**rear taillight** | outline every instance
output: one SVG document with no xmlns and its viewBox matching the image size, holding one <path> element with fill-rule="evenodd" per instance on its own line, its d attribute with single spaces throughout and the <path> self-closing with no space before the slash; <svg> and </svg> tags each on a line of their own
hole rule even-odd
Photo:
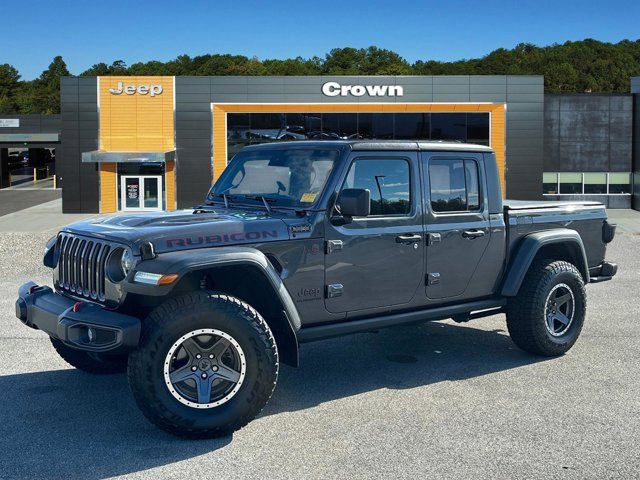
<svg viewBox="0 0 640 480">
<path fill-rule="evenodd" d="M 610 224 L 606 219 L 603 224 L 602 239 L 604 243 L 610 243 L 613 239 L 615 235 L 617 225 L 615 224 Z"/>
</svg>

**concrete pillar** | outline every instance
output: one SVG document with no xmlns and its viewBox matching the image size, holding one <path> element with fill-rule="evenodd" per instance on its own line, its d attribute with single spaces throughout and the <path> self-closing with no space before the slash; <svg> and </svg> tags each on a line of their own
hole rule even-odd
<svg viewBox="0 0 640 480">
<path fill-rule="evenodd" d="M 10 186 L 9 160 L 8 148 L 0 148 L 0 188 L 5 188 Z"/>
</svg>

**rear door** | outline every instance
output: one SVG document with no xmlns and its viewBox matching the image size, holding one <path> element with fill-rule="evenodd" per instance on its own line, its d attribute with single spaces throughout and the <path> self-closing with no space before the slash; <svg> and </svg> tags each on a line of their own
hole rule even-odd
<svg viewBox="0 0 640 480">
<path fill-rule="evenodd" d="M 365 188 L 371 191 L 371 216 L 353 218 L 352 222 L 345 225 L 334 225 L 328 215 L 326 221 L 326 252 L 325 265 L 326 295 L 325 302 L 327 310 L 334 313 L 339 313 L 407 303 L 421 290 L 424 274 L 424 239 L 417 152 L 354 152 L 349 159 L 349 167 L 340 188 Z"/>
<path fill-rule="evenodd" d="M 482 154 L 469 152 L 422 152 L 422 172 L 425 201 L 427 244 L 426 266 L 427 270 L 426 283 L 426 294 L 429 299 L 465 299 L 470 281 L 487 248 L 490 238 L 490 229 L 488 203 L 485 188 Z"/>
</svg>

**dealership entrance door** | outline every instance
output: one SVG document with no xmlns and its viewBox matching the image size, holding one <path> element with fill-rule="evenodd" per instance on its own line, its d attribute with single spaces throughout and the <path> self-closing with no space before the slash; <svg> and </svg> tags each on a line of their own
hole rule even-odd
<svg viewBox="0 0 640 480">
<path fill-rule="evenodd" d="M 122 211 L 135 211 L 162 210 L 162 176 L 140 175 L 122 175 L 120 179 L 120 203 Z"/>
</svg>

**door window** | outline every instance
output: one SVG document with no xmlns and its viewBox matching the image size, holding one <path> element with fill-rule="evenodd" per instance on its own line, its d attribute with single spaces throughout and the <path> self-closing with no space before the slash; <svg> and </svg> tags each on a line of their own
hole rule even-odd
<svg viewBox="0 0 640 480">
<path fill-rule="evenodd" d="M 434 212 L 445 212 L 476 211 L 480 209 L 481 200 L 479 184 L 478 165 L 474 160 L 450 159 L 437 159 L 429 161 L 429 178 L 431 207 Z"/>
<path fill-rule="evenodd" d="M 121 210 L 125 211 L 134 210 L 161 210 L 162 206 L 162 178 L 159 176 L 120 176 L 120 200 Z"/>
<path fill-rule="evenodd" d="M 125 178 L 125 190 L 124 192 L 126 209 L 139 208 L 140 190 L 140 177 L 132 177 L 128 178 Z"/>
<path fill-rule="evenodd" d="M 371 194 L 371 216 L 392 215 L 409 215 L 411 208 L 410 167 L 408 161 L 401 159 L 357 159 L 352 163 L 343 188 L 357 188 L 368 189 Z"/>
</svg>

